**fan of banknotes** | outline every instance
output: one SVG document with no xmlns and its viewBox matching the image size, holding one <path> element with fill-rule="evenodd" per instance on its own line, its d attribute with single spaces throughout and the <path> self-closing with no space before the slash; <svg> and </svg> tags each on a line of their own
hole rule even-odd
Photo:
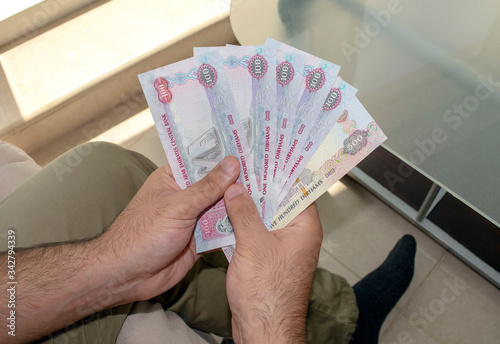
<svg viewBox="0 0 500 344">
<path fill-rule="evenodd" d="M 182 189 L 188 187 L 205 176 L 225 156 L 232 155 L 238 158 L 241 168 L 238 181 L 247 189 L 259 211 L 265 225 L 270 230 L 283 228 L 295 217 L 385 140 L 386 136 L 355 96 L 358 90 L 338 76 L 340 66 L 304 52 L 268 37 L 265 45 L 254 46 L 194 47 L 194 57 L 141 74 L 139 78 L 175 179 Z M 195 229 L 197 253 L 221 247 L 230 261 L 235 248 L 235 236 L 222 199 L 201 215 Z"/>
</svg>

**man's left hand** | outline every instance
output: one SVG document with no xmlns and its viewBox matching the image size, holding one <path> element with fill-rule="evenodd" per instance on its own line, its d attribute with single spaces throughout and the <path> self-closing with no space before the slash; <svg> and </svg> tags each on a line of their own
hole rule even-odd
<svg viewBox="0 0 500 344">
<path fill-rule="evenodd" d="M 202 180 L 183 190 L 178 186 L 168 165 L 161 167 L 152 174 L 122 213 L 107 231 L 97 240 L 101 241 L 103 250 L 107 250 L 113 269 L 124 275 L 118 277 L 124 281 L 120 287 L 125 289 L 127 296 L 125 302 L 149 299 L 171 288 L 181 280 L 200 256 L 196 252 L 193 230 L 199 214 L 222 198 L 226 189 L 235 182 L 239 174 L 239 164 L 236 158 L 229 156 L 224 159 L 206 176 Z"/>
</svg>

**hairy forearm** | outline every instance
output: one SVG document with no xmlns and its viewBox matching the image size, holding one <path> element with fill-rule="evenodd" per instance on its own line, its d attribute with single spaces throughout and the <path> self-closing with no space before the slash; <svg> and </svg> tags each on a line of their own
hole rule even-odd
<svg viewBox="0 0 500 344">
<path fill-rule="evenodd" d="M 292 314 L 288 312 L 274 317 L 259 312 L 257 313 L 252 313 L 248 316 L 237 316 L 233 315 L 232 323 L 233 337 L 236 343 L 241 344 L 264 343 L 271 343 L 282 344 L 295 343 L 297 344 L 306 343 L 306 332 L 305 325 L 306 319 L 305 314 L 300 313 Z"/>
<path fill-rule="evenodd" d="M 248 296 L 248 300 L 242 307 L 232 308 L 233 320 L 232 318 L 233 336 L 237 343 L 305 343 L 306 339 L 306 317 L 312 281 L 312 274 L 299 268 L 296 262 L 293 258 L 279 264 L 260 267 L 262 271 L 267 270 L 264 274 L 265 278 L 254 278 L 250 281 L 246 281 Z"/>
<path fill-rule="evenodd" d="M 118 279 L 110 278 L 109 269 L 113 264 L 106 254 L 106 250 L 100 240 L 94 239 L 90 241 L 47 246 L 32 249 L 18 250 L 0 255 L 0 276 L 4 282 L 0 292 L 0 317 L 4 322 L 11 323 L 7 320 L 13 313 L 15 318 L 15 332 L 9 334 L 5 325 L 0 333 L 0 342 L 8 341 L 12 343 L 25 342 L 37 339 L 61 329 L 98 311 L 127 302 L 122 296 L 124 292 L 118 287 L 124 283 Z M 15 262 L 15 277 L 9 279 L 8 264 L 13 255 Z M 8 281 L 16 283 L 7 284 Z M 14 306 L 11 305 L 14 298 Z"/>
</svg>

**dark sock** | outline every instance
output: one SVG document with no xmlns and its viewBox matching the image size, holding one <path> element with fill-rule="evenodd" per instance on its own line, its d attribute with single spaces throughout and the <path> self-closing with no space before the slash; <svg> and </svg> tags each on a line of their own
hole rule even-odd
<svg viewBox="0 0 500 344">
<path fill-rule="evenodd" d="M 357 328 L 353 336 L 352 344 L 373 344 L 378 343 L 379 332 L 385 319 L 401 297 L 408 287 L 412 279 L 414 272 L 414 262 L 416 250 L 416 242 L 413 236 L 409 235 L 405 235 L 398 242 L 389 254 L 385 261 L 375 270 L 366 276 L 353 287 L 359 311 L 359 318 L 357 324 Z"/>
</svg>

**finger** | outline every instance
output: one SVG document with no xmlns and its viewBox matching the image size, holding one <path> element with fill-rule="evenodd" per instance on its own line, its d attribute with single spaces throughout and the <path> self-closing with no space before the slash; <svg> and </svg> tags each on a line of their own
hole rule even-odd
<svg viewBox="0 0 500 344">
<path fill-rule="evenodd" d="M 191 205 L 189 208 L 190 215 L 197 216 L 204 210 L 215 203 L 222 198 L 226 189 L 235 182 L 239 174 L 239 162 L 234 156 L 227 156 L 202 179 L 184 190 L 180 193 L 182 198 L 177 202 Z"/>
<path fill-rule="evenodd" d="M 171 169 L 170 164 L 166 164 L 162 166 L 159 168 L 164 170 L 162 171 L 167 175 L 173 179 L 174 178 L 173 173 Z"/>
<path fill-rule="evenodd" d="M 314 231 L 318 231 L 318 229 L 321 229 L 321 224 L 317 208 L 314 202 L 302 212 L 287 225 L 287 227 L 298 227 L 303 228 L 307 230 Z"/>
<path fill-rule="evenodd" d="M 323 236 L 322 227 L 315 203 L 312 203 L 302 212 L 288 224 L 285 228 L 275 231 L 274 234 L 288 239 L 285 240 L 297 241 L 305 244 L 316 245 L 321 243 Z"/>
<path fill-rule="evenodd" d="M 226 210 L 234 230 L 237 243 L 244 242 L 253 238 L 269 234 L 262 221 L 259 213 L 251 197 L 243 186 L 235 184 L 227 189 L 224 196 Z"/>
<path fill-rule="evenodd" d="M 158 181 L 159 182 L 152 183 L 161 187 L 165 187 L 169 190 L 181 190 L 180 186 L 176 182 L 171 169 L 170 164 L 165 164 L 157 169 L 150 177 L 150 179 L 154 179 Z"/>
</svg>

